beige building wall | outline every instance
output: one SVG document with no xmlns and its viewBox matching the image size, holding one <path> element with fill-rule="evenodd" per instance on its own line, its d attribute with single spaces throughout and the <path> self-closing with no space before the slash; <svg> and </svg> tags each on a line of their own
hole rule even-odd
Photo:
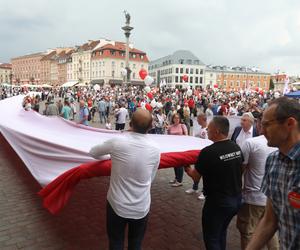
<svg viewBox="0 0 300 250">
<path fill-rule="evenodd" d="M 12 68 L 11 64 L 0 64 L 0 83 L 11 83 L 12 69 Z"/>
</svg>

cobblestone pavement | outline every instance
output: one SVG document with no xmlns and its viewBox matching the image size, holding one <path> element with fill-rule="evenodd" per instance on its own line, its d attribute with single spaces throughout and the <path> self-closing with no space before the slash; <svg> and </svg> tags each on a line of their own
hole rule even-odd
<svg viewBox="0 0 300 250">
<path fill-rule="evenodd" d="M 56 216 L 49 214 L 42 206 L 42 201 L 36 194 L 41 188 L 31 175 L 23 163 L 14 152 L 1 134 L 0 137 L 0 245 L 0 249 L 27 249 L 31 250 L 48 249 L 108 249 L 105 224 L 105 210 L 106 194 L 109 181 L 109 177 L 101 177 L 83 181 L 77 186 L 73 195 L 68 204 L 60 214 Z M 143 250 L 183 250 L 204 249 L 201 230 L 201 213 L 203 201 L 198 200 L 196 195 L 186 195 L 184 191 L 193 185 L 189 177 L 185 176 L 183 187 L 172 188 L 167 182 L 174 177 L 172 168 L 159 171 L 152 188 L 152 203 L 150 217 L 147 231 L 143 245 Z M 234 250 L 239 248 L 239 235 L 235 226 L 235 219 L 230 226 L 227 237 L 227 249 Z"/>
</svg>

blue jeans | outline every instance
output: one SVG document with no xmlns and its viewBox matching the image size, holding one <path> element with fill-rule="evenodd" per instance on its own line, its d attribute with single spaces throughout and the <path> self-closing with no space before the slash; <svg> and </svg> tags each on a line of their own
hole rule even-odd
<svg viewBox="0 0 300 250">
<path fill-rule="evenodd" d="M 142 241 L 145 233 L 148 220 L 148 213 L 144 218 L 138 219 L 129 219 L 118 216 L 114 211 L 107 200 L 107 219 L 106 224 L 109 241 L 109 250 L 124 250 L 124 241 L 126 225 L 128 224 L 128 250 L 141 250 Z"/>
<path fill-rule="evenodd" d="M 211 250 L 226 250 L 226 242 L 227 228 L 230 223 L 232 219 L 237 213 L 241 205 L 241 195 L 223 198 L 221 201 L 214 197 L 210 197 L 208 194 L 202 212 L 202 222 L 203 236 L 206 248 L 206 249 Z"/>
<path fill-rule="evenodd" d="M 103 123 L 103 120 L 105 124 L 106 122 L 106 116 L 105 111 L 99 111 L 100 124 L 101 123 Z"/>
</svg>

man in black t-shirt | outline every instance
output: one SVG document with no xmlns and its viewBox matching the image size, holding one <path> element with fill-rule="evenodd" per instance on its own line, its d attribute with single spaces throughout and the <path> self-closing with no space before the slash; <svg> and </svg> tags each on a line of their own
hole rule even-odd
<svg viewBox="0 0 300 250">
<path fill-rule="evenodd" d="M 232 218 L 236 215 L 241 204 L 242 170 L 243 155 L 240 148 L 235 142 L 228 140 L 229 122 L 226 117 L 214 117 L 208 126 L 208 138 L 215 143 L 203 149 L 199 155 L 197 162 L 194 169 L 188 167 L 186 170 L 187 174 L 192 177 L 194 181 L 199 180 L 202 175 L 203 179 L 203 191 L 206 198 L 202 213 L 202 220 L 203 236 L 206 248 L 210 250 L 219 249 L 226 249 L 226 238 L 227 228 Z"/>
</svg>

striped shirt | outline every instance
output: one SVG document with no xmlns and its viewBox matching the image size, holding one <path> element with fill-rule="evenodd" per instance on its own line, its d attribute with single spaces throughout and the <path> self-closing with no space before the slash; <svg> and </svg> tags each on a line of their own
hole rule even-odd
<svg viewBox="0 0 300 250">
<path fill-rule="evenodd" d="M 291 191 L 300 194 L 300 141 L 289 151 L 288 155 L 284 155 L 278 151 L 271 153 L 267 159 L 266 164 L 266 170 L 263 181 L 261 190 L 268 197 L 271 199 L 274 211 L 277 216 L 281 249 L 287 249 L 289 250 L 300 249 L 300 208 L 294 208 L 289 202 L 288 195 Z"/>
</svg>

